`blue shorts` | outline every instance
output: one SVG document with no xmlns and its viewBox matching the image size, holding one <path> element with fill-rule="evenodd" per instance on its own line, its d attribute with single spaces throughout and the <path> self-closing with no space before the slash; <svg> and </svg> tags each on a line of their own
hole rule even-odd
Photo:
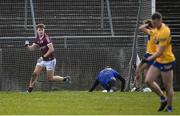
<svg viewBox="0 0 180 116">
<path fill-rule="evenodd" d="M 144 56 L 145 60 L 146 59 L 152 55 L 153 54 L 145 53 Z M 149 65 L 151 65 L 155 62 L 153 61 L 148 61 L 146 63 Z"/>
<path fill-rule="evenodd" d="M 158 68 L 159 70 L 164 72 L 168 71 L 173 70 L 176 64 L 176 62 L 175 61 L 168 63 L 164 64 L 160 63 L 159 64 L 156 60 L 153 64 L 153 66 Z"/>
</svg>

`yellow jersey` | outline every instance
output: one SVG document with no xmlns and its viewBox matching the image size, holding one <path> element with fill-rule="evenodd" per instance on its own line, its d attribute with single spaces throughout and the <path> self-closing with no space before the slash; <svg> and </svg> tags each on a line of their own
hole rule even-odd
<svg viewBox="0 0 180 116">
<path fill-rule="evenodd" d="M 175 57 L 172 51 L 171 38 L 171 33 L 169 27 L 163 23 L 162 23 L 161 27 L 158 29 L 156 29 L 156 36 L 155 41 L 157 45 L 157 49 L 158 51 L 158 47 L 164 46 L 165 48 L 165 49 L 160 57 L 157 58 L 156 61 L 163 64 L 169 63 L 175 61 Z"/>
<path fill-rule="evenodd" d="M 148 30 L 148 39 L 146 49 L 146 53 L 153 54 L 156 52 L 156 45 L 155 41 L 156 29 L 152 29 Z"/>
</svg>

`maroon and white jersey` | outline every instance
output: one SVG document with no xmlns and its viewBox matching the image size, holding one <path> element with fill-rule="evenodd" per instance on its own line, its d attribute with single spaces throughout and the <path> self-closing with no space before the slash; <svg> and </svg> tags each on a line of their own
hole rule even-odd
<svg viewBox="0 0 180 116">
<path fill-rule="evenodd" d="M 48 44 L 52 43 L 52 42 L 49 36 L 45 33 L 41 38 L 40 38 L 38 35 L 34 41 L 34 43 L 38 45 L 40 48 L 40 50 L 42 54 L 42 56 L 46 54 L 48 52 L 49 48 L 48 49 Z M 43 60 L 47 61 L 46 60 L 48 61 L 54 59 L 54 52 L 52 53 Z"/>
</svg>

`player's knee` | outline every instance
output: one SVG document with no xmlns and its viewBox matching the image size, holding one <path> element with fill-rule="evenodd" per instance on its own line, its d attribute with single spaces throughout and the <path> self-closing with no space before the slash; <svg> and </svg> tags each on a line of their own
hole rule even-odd
<svg viewBox="0 0 180 116">
<path fill-rule="evenodd" d="M 37 73 L 33 72 L 31 76 L 31 80 L 34 81 L 37 77 L 38 76 Z"/>
<path fill-rule="evenodd" d="M 140 77 L 139 76 L 138 74 L 136 77 L 135 75 L 135 80 L 138 81 Z"/>
<path fill-rule="evenodd" d="M 145 81 L 146 84 L 149 85 L 153 82 L 148 78 L 146 78 Z"/>
<path fill-rule="evenodd" d="M 161 87 L 161 90 L 168 91 L 168 88 L 165 84 L 164 87 Z"/>
<path fill-rule="evenodd" d="M 171 89 L 172 87 L 173 89 L 172 85 L 166 83 L 164 84 L 164 88 L 166 91 L 170 91 Z"/>
<path fill-rule="evenodd" d="M 38 77 L 37 76 L 38 74 L 34 72 L 32 74 L 32 78 Z"/>
<path fill-rule="evenodd" d="M 140 71 L 139 69 L 135 71 L 135 75 L 139 75 Z"/>
<path fill-rule="evenodd" d="M 53 77 L 52 76 L 48 76 L 48 81 L 51 82 L 53 81 Z"/>
</svg>

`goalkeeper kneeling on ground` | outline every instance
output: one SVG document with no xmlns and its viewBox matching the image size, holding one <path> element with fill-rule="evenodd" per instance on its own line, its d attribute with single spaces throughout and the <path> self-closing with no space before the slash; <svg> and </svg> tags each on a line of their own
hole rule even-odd
<svg viewBox="0 0 180 116">
<path fill-rule="evenodd" d="M 125 79 L 122 77 L 120 75 L 117 71 L 113 69 L 108 66 L 106 68 L 100 71 L 100 72 L 97 76 L 95 81 L 93 85 L 90 89 L 89 92 L 92 92 L 99 84 L 102 85 L 103 88 L 108 92 L 115 92 L 117 90 L 115 86 L 116 80 L 117 79 L 119 79 L 121 82 L 121 90 L 123 93 L 125 86 Z"/>
</svg>

